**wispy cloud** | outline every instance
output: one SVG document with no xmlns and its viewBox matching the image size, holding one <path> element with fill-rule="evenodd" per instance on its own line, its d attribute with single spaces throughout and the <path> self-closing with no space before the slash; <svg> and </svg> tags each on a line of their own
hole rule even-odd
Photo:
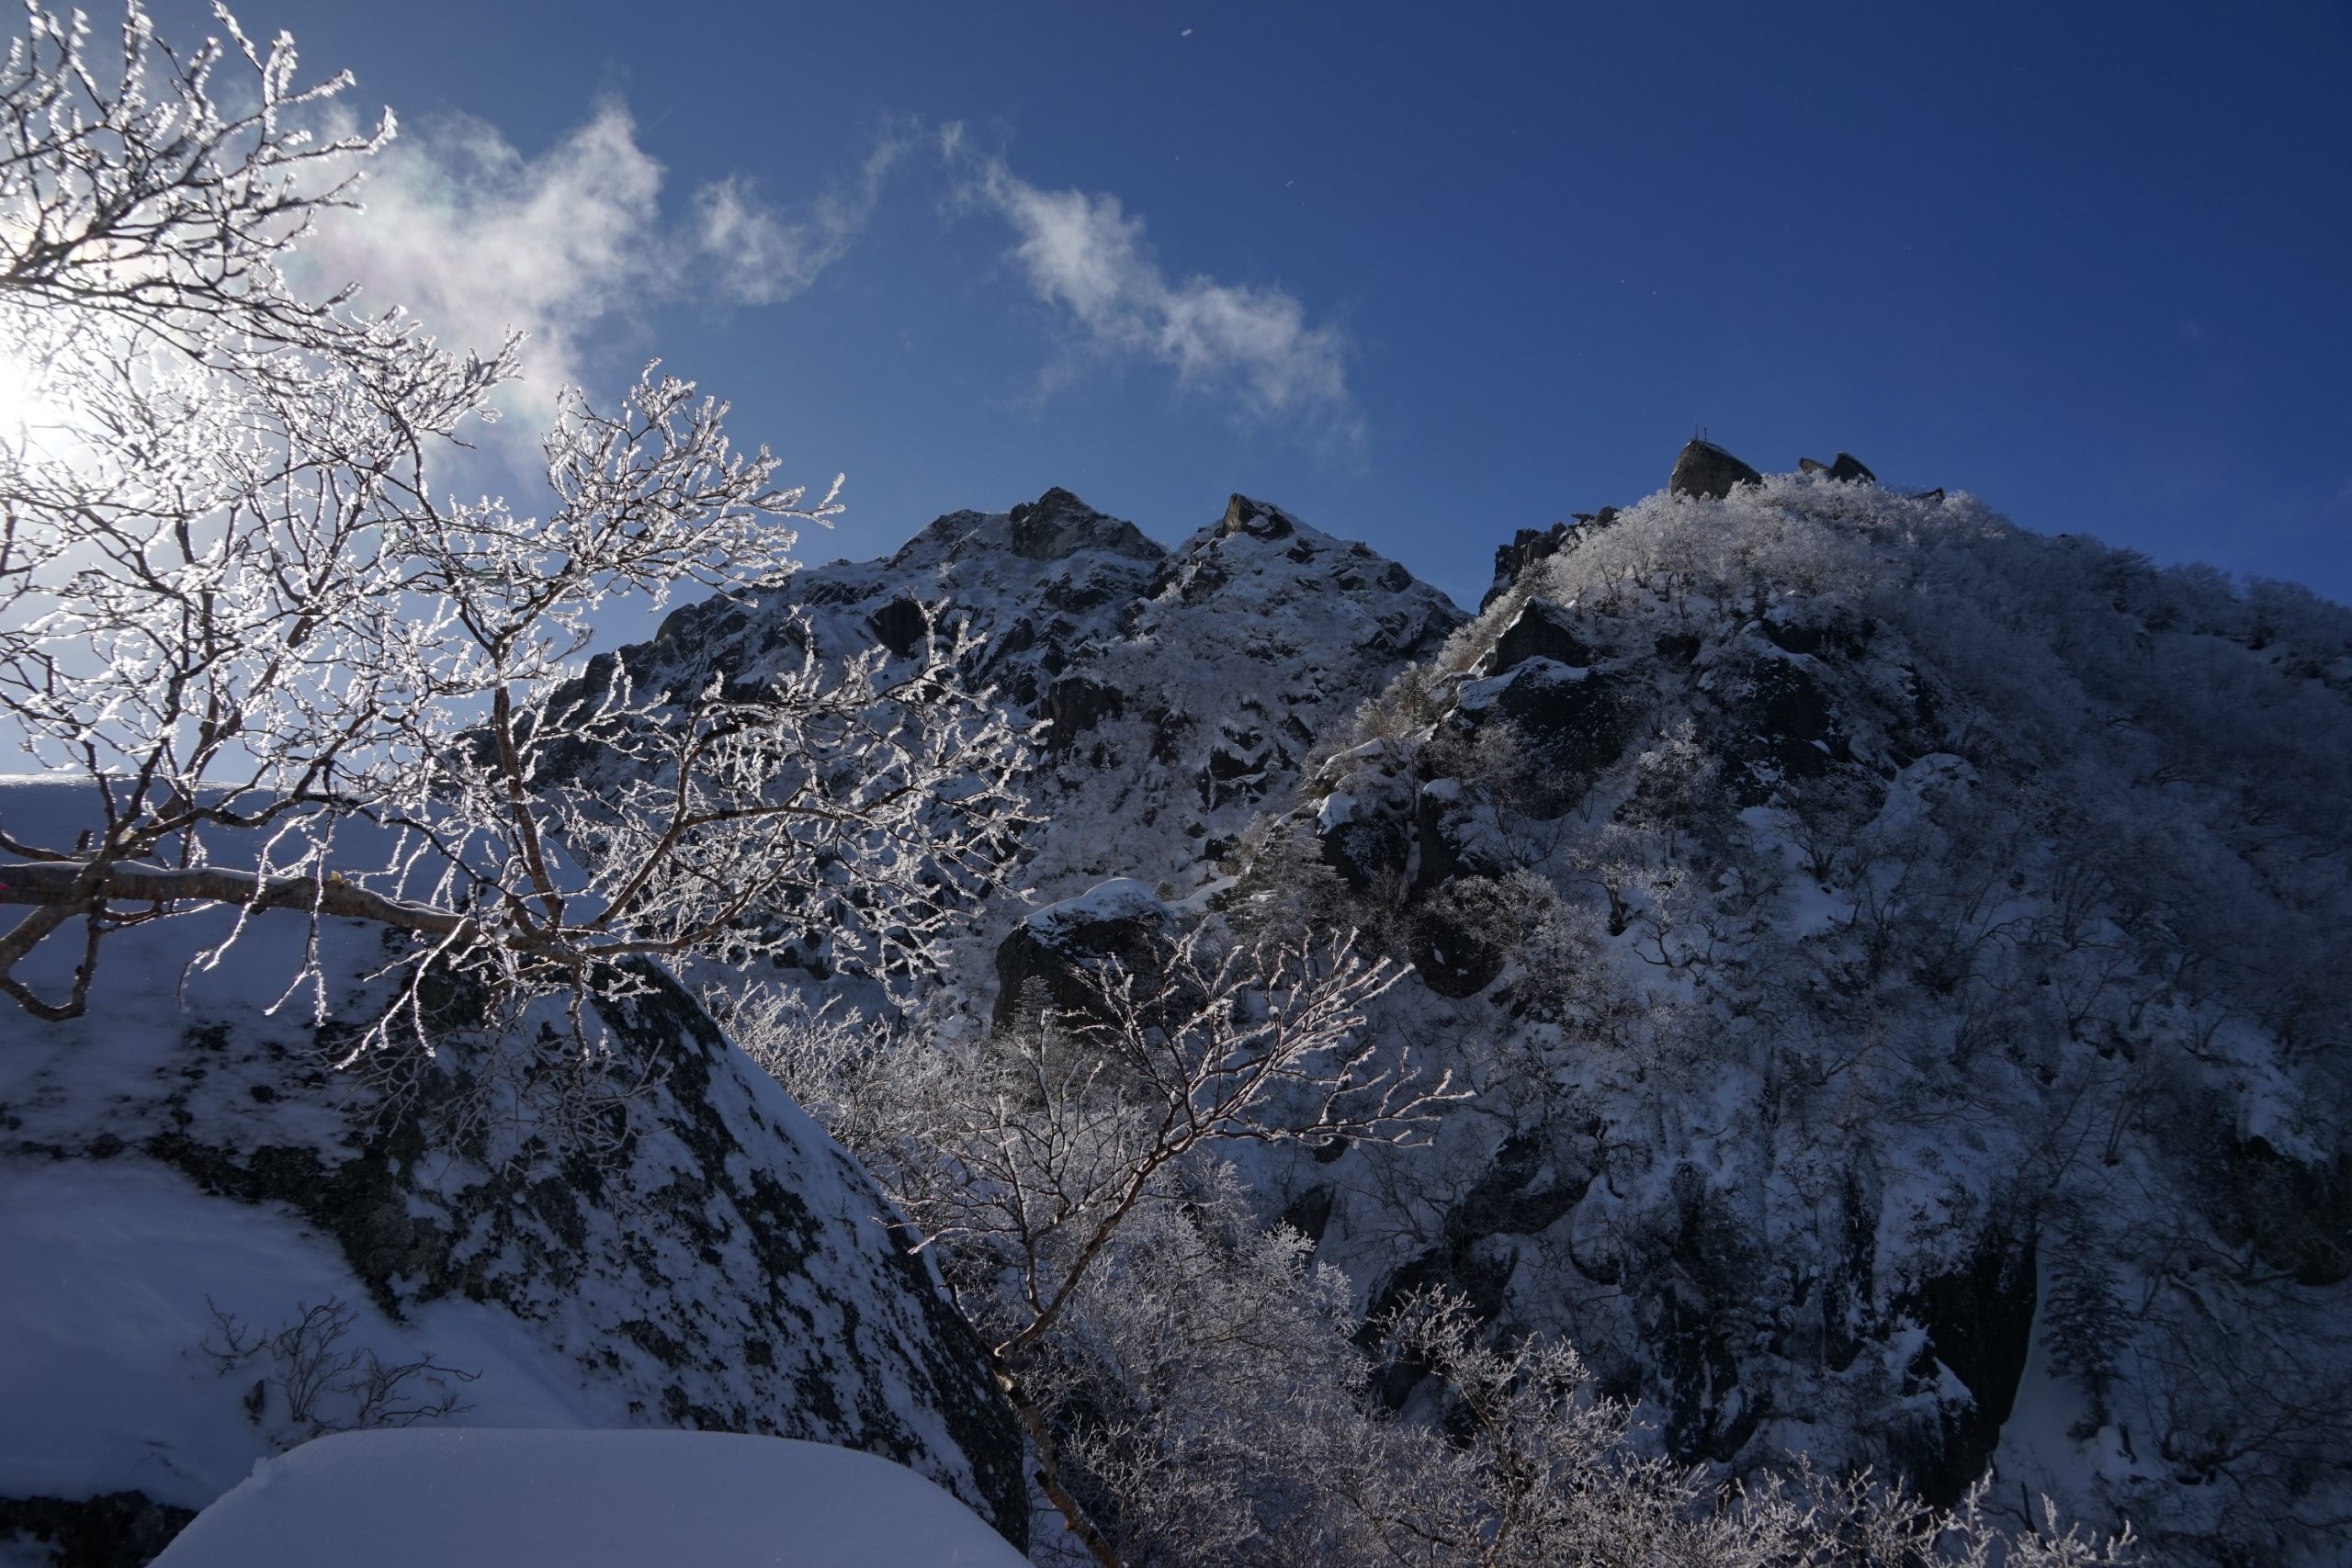
<svg viewBox="0 0 2352 1568">
<path fill-rule="evenodd" d="M 705 186 L 691 197 L 688 221 L 669 221 L 661 210 L 665 168 L 639 143 L 635 123 L 623 105 L 605 102 L 580 127 L 536 157 L 522 154 L 490 123 L 458 117 L 403 136 L 375 161 L 360 191 L 364 211 L 333 216 L 309 245 L 310 263 L 328 282 L 358 281 L 367 307 L 403 306 L 443 343 L 486 352 L 522 331 L 522 383 L 501 399 L 534 434 L 551 413 L 560 388 L 586 378 L 588 346 L 658 304 L 715 293 L 731 303 L 769 306 L 797 296 L 845 253 L 870 218 L 888 173 L 906 149 L 903 138 L 884 140 L 850 186 L 817 200 L 805 219 L 787 218 L 734 176 Z"/>
<path fill-rule="evenodd" d="M 654 307 L 693 298 L 755 307 L 783 303 L 810 288 L 865 231 L 918 133 L 901 125 L 879 140 L 854 174 L 803 209 L 779 209 L 740 175 L 705 183 L 670 217 L 662 209 L 666 170 L 641 144 L 628 108 L 609 101 L 554 146 L 526 156 L 488 122 L 458 118 L 402 137 L 376 162 L 361 192 L 365 211 L 334 216 L 307 248 L 322 282 L 358 281 L 370 307 L 404 306 L 443 343 L 492 351 L 513 331 L 524 332 L 523 382 L 502 398 L 526 437 L 545 424 L 560 388 L 587 378 L 593 344 L 610 344 Z M 1161 364 L 1185 390 L 1221 400 L 1239 417 L 1354 446 L 1364 427 L 1348 382 L 1349 341 L 1335 325 L 1311 322 L 1301 300 L 1281 288 L 1168 275 L 1146 241 L 1144 222 L 1112 195 L 1042 188 L 1017 176 L 1000 157 L 975 152 L 953 125 L 940 138 L 961 204 L 1000 216 L 1014 235 L 1012 254 L 1035 297 L 1067 319 L 1081 354 Z"/>
<path fill-rule="evenodd" d="M 1172 282 L 1145 243 L 1143 219 L 1127 214 L 1116 196 L 1041 188 L 1016 176 L 1001 158 L 971 152 L 958 125 L 943 131 L 942 148 L 951 164 L 968 169 L 966 198 L 1004 218 L 1019 239 L 1013 253 L 1037 298 L 1068 312 L 1089 349 L 1106 355 L 1147 357 L 1172 367 L 1185 389 L 1227 398 L 1256 423 L 1295 422 L 1351 444 L 1362 442 L 1364 427 L 1347 381 L 1348 340 L 1332 325 L 1309 325 L 1302 301 L 1281 288 L 1222 283 L 1201 275 Z"/>
<path fill-rule="evenodd" d="M 719 269 L 718 286 L 727 298 L 748 305 L 775 304 L 800 293 L 843 254 L 870 221 L 888 175 L 911 145 L 904 136 L 890 136 L 881 141 L 868 156 L 854 185 L 820 197 L 806 220 L 792 220 L 760 202 L 747 181 L 732 176 L 704 187 L 696 195 L 695 205 L 701 250 Z"/>
<path fill-rule="evenodd" d="M 311 249 L 322 270 L 360 282 L 368 307 L 404 306 L 443 343 L 493 350 L 512 329 L 529 334 L 522 351 L 523 386 L 508 400 L 517 412 L 545 418 L 560 386 L 581 380 L 582 344 L 588 330 L 629 309 L 626 302 L 660 289 L 671 256 L 659 236 L 662 165 L 638 145 L 633 120 L 620 105 L 607 103 L 584 124 L 537 157 L 523 156 L 491 124 L 468 118 L 447 120 L 423 134 L 405 134 L 374 162 L 361 193 L 366 209 L 326 222 Z"/>
</svg>

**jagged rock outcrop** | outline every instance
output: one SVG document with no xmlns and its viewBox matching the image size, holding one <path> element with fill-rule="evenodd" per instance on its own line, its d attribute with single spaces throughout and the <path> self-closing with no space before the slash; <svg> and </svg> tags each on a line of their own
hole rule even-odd
<svg viewBox="0 0 2352 1568">
<path fill-rule="evenodd" d="M 1519 738 L 1551 768 L 1566 776 L 1586 775 L 1615 762 L 1632 736 L 1637 706 L 1624 681 L 1618 675 L 1537 655 L 1514 660 L 1504 673 L 1461 685 L 1450 722 L 1464 731 L 1475 731 L 1497 720 L 1510 724 Z"/>
<path fill-rule="evenodd" d="M 1541 598 L 1531 598 L 1513 620 L 1503 630 L 1476 667 L 1481 675 L 1503 674 L 1532 658 L 1547 659 L 1569 667 L 1588 668 L 1596 660 L 1593 651 L 1576 633 L 1571 615 L 1561 607 Z"/>
<path fill-rule="evenodd" d="M 1107 517 L 1089 507 L 1072 492 L 1056 486 L 1047 490 L 1036 502 L 1014 505 L 1007 514 L 1011 547 L 1015 554 L 1031 560 L 1059 560 L 1084 552 L 1099 551 L 1156 564 L 1167 552 L 1130 523 Z"/>
<path fill-rule="evenodd" d="M 820 649 L 851 652 L 888 630 L 906 641 L 915 625 L 906 605 L 946 604 L 945 617 L 987 637 L 971 671 L 1023 719 L 1050 719 L 1035 792 L 1053 822 L 1023 875 L 1041 897 L 1065 897 L 1114 874 L 1190 888 L 1210 874 L 1261 805 L 1284 801 L 1313 741 L 1412 660 L 1429 657 L 1465 617 L 1442 594 L 1365 546 L 1331 536 L 1271 502 L 1235 494 L 1218 518 L 1171 550 L 1059 488 L 1004 513 L 955 512 L 933 521 L 885 562 L 814 567 L 751 607 L 717 604 L 679 611 L 657 641 L 621 651 L 639 687 L 693 688 L 714 674 L 748 686 L 800 646 L 779 630 L 806 615 Z"/>
<path fill-rule="evenodd" d="M 1295 530 L 1292 520 L 1279 508 L 1236 493 L 1231 496 L 1226 512 L 1216 525 L 1216 533 L 1227 536 L 1241 533 L 1270 541 L 1291 537 Z"/>
<path fill-rule="evenodd" d="M 1570 537 L 1570 529 L 1566 522 L 1555 522 L 1548 530 L 1518 529 L 1510 544 L 1496 547 L 1493 579 L 1480 604 L 1481 611 L 1486 609 L 1535 563 L 1557 554 Z"/>
<path fill-rule="evenodd" d="M 1704 439 L 1694 437 L 1684 446 L 1674 463 L 1668 484 L 1669 493 L 1721 499 L 1728 496 L 1736 486 L 1761 479 L 1760 473 L 1724 449 Z"/>
<path fill-rule="evenodd" d="M 1826 466 L 1810 457 L 1802 457 L 1799 463 L 1800 472 L 1822 474 L 1830 479 L 1844 482 L 1877 482 L 1874 473 L 1850 454 L 1839 451 L 1832 464 Z"/>
<path fill-rule="evenodd" d="M 1132 879 L 1113 878 L 1075 897 L 1038 909 L 1015 928 L 997 948 L 994 1020 L 1000 1025 L 1012 1021 L 1025 1008 L 1039 1006 L 1080 1016 L 1098 1010 L 1112 964 L 1147 983 L 1156 974 L 1176 926 L 1173 914 L 1148 888 Z"/>
</svg>

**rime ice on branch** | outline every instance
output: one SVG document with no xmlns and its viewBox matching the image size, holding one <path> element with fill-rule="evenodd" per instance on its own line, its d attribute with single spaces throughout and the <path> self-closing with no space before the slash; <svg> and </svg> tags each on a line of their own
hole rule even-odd
<svg viewBox="0 0 2352 1568">
<path fill-rule="evenodd" d="M 398 999 L 366 1038 L 423 1022 L 418 982 L 435 967 L 483 983 L 494 1022 L 545 997 L 582 1030 L 584 998 L 628 993 L 635 962 L 751 959 L 811 922 L 838 930 L 835 952 L 885 977 L 926 965 L 948 908 L 1011 852 L 1023 745 L 956 676 L 967 648 L 929 627 L 910 657 L 866 654 L 828 677 L 817 656 L 757 690 L 638 691 L 624 671 L 580 679 L 593 614 L 616 595 L 662 602 L 678 582 L 749 595 L 792 571 L 790 520 L 826 521 L 837 502 L 775 483 L 775 458 L 729 444 L 720 404 L 649 367 L 614 413 L 568 391 L 544 446 L 553 509 L 542 517 L 437 499 L 433 469 L 514 368 L 514 342 L 488 361 L 442 351 L 398 310 L 362 314 L 350 289 L 314 298 L 281 265 L 321 213 L 352 204 L 360 164 L 391 136 L 389 115 L 365 138 L 317 134 L 346 76 L 300 88 L 290 39 L 258 48 L 219 11 L 229 41 L 175 54 L 132 6 L 118 50 L 96 45 L 84 20 L 34 11 L 0 78 L 0 357 L 21 406 L 0 439 L 0 714 L 39 765 L 89 781 L 90 831 L 75 842 L 31 841 L 0 824 L 0 900 L 30 908 L 0 941 L 0 988 L 46 1020 L 82 1011 L 110 931 L 211 905 L 368 919 L 405 934 L 389 961 Z M 74 967 L 25 961 L 52 940 L 77 947 Z M 288 986 L 325 1008 L 314 942 L 310 971 Z"/>
</svg>

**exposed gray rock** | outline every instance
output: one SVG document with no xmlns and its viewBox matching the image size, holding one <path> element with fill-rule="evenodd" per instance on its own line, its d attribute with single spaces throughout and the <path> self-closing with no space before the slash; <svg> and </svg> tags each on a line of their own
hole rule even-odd
<svg viewBox="0 0 2352 1568">
<path fill-rule="evenodd" d="M 1146 979 L 1157 973 L 1175 921 L 1167 908 L 1143 884 L 1121 877 L 1097 886 L 1080 897 L 1034 912 L 998 946 L 995 962 L 998 987 L 993 1017 L 999 1026 L 1013 1021 L 1025 1007 L 1036 1001 L 1062 1012 L 1085 1014 L 1100 1008 L 1099 984 L 1112 962 Z"/>
<path fill-rule="evenodd" d="M 1737 484 L 1759 480 L 1760 473 L 1723 448 L 1695 436 L 1683 446 L 1671 470 L 1668 489 L 1674 494 L 1725 498 Z"/>
<path fill-rule="evenodd" d="M 1011 546 L 1015 554 L 1032 560 L 1063 559 L 1083 550 L 1100 550 L 1143 561 L 1158 561 L 1166 552 L 1132 524 L 1110 517 L 1094 510 L 1069 491 L 1057 487 L 1048 489 L 1036 502 L 1015 505 L 1008 514 Z"/>
<path fill-rule="evenodd" d="M 1482 611 L 1504 592 L 1533 564 L 1558 553 L 1572 536 L 1567 524 L 1556 521 L 1548 530 L 1517 529 L 1511 543 L 1495 549 L 1493 582 L 1480 601 Z"/>
<path fill-rule="evenodd" d="M 1055 750 L 1067 750 L 1075 746 L 1079 736 L 1124 712 L 1122 693 L 1113 687 L 1083 676 L 1072 675 L 1055 681 L 1046 693 L 1043 716 L 1051 723 L 1046 744 Z"/>
<path fill-rule="evenodd" d="M 1840 451 L 1832 464 L 1825 465 L 1810 457 L 1801 457 L 1799 464 L 1800 472 L 1824 475 L 1830 479 L 1845 482 L 1875 482 L 1875 474 L 1849 454 Z"/>
<path fill-rule="evenodd" d="M 1502 674 L 1463 685 L 1452 721 L 1473 729 L 1498 717 L 1509 722 L 1552 766 L 1582 775 L 1615 762 L 1631 736 L 1632 714 L 1615 678 L 1545 657 L 1530 657 Z"/>
<path fill-rule="evenodd" d="M 1236 493 L 1229 497 L 1227 509 L 1217 525 L 1217 532 L 1227 536 L 1243 532 L 1261 539 L 1277 540 L 1292 536 L 1295 527 L 1295 521 L 1279 507 Z"/>
<path fill-rule="evenodd" d="M 1573 631 L 1571 616 L 1559 606 L 1540 598 L 1530 599 L 1518 616 L 1507 626 L 1477 667 L 1481 674 L 1497 676 L 1533 658 L 1548 659 L 1571 667 L 1589 667 L 1596 661 L 1593 650 Z"/>
</svg>

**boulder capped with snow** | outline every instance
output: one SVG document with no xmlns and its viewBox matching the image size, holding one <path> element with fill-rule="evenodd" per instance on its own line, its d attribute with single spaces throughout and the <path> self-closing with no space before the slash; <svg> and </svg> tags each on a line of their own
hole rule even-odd
<svg viewBox="0 0 2352 1568">
<path fill-rule="evenodd" d="M 300 1001 L 271 1010 L 300 963 L 306 922 L 289 912 L 258 915 L 219 967 L 187 973 L 189 958 L 234 916 L 222 910 L 117 933 L 108 975 L 84 1017 L 54 1025 L 0 1010 L 0 1523 L 51 1542 L 128 1540 L 187 1518 L 268 1456 L 322 1431 L 384 1427 L 682 1427 L 782 1436 L 871 1450 L 929 1476 L 1019 1542 L 1027 1531 L 1020 1433 L 974 1341 L 869 1178 L 671 981 L 649 970 L 640 995 L 600 1008 L 618 1055 L 595 1066 L 521 1042 L 497 1050 L 452 1035 L 434 1060 L 396 1053 L 334 1066 L 379 996 L 381 932 L 353 921 L 322 928 L 333 1021 L 314 1029 Z M 12 822 L 46 790 L 20 784 L 0 807 Z"/>
<path fill-rule="evenodd" d="M 1552 771 L 1551 781 L 1566 805 L 1575 783 L 1616 761 L 1631 739 L 1639 710 L 1624 676 L 1539 655 L 1515 660 L 1503 673 L 1462 683 L 1456 697 L 1451 722 L 1470 732 L 1498 722 L 1510 725 L 1518 740 Z"/>
<path fill-rule="evenodd" d="M 1566 666 L 1584 668 L 1595 663 L 1596 654 L 1577 634 L 1570 612 L 1543 598 L 1531 597 L 1478 662 L 1481 674 L 1502 674 L 1532 658 L 1544 658 Z"/>
<path fill-rule="evenodd" d="M 1011 1021 L 1026 1006 L 1040 1004 L 1064 1012 L 1081 1013 L 1099 1004 L 1099 987 L 1113 964 L 1145 978 L 1156 973 L 1176 925 L 1174 914 L 1148 887 L 1132 878 L 1113 878 L 1082 894 L 1033 911 L 999 946 L 996 955 L 997 994 L 993 1018 L 1000 1023 Z"/>
<path fill-rule="evenodd" d="M 1025 1559 L 961 1502 L 919 1474 L 872 1454 L 804 1441 L 708 1432 L 413 1429 L 332 1434 L 255 1467 L 252 1475 L 204 1510 L 157 1560 L 157 1568 L 419 1568 L 431 1565 L 498 1563 L 501 1568 L 1020 1568 Z"/>
</svg>

